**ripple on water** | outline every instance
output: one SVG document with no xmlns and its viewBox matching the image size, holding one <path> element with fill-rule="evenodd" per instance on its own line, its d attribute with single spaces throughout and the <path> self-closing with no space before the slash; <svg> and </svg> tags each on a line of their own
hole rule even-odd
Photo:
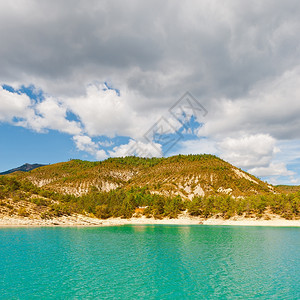
<svg viewBox="0 0 300 300">
<path fill-rule="evenodd" d="M 2 298 L 49 298 L 62 299 L 66 298 L 89 299 L 95 298 L 108 299 L 190 299 L 199 298 L 212 299 L 221 298 L 300 299 L 300 255 L 298 250 L 300 245 L 300 228 L 274 228 L 214 226 L 152 226 L 131 226 L 96 228 L 60 228 L 0 229 L 1 254 L 0 267 L 2 271 L 0 282 Z"/>
</svg>

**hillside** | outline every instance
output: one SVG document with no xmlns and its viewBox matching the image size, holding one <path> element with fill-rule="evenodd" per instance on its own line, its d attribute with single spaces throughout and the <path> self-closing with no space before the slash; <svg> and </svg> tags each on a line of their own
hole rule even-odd
<svg viewBox="0 0 300 300">
<path fill-rule="evenodd" d="M 289 219 L 300 219 L 300 191 L 284 193 L 280 190 L 237 168 L 215 156 L 209 155 L 192 155 L 184 156 L 180 155 L 167 158 L 153 158 L 149 159 L 132 157 L 120 158 L 111 158 L 101 162 L 92 162 L 76 160 L 41 167 L 28 172 L 16 172 L 12 174 L 0 177 L 0 219 L 16 216 L 31 219 L 41 219 L 46 220 L 64 216 L 71 216 L 75 213 L 82 216 L 105 219 L 112 217 L 130 218 L 143 215 L 147 217 L 162 218 L 175 218 L 183 214 L 204 218 L 231 218 L 236 216 L 248 218 L 262 218 L 268 220 L 274 215 Z"/>
<path fill-rule="evenodd" d="M 300 192 L 300 186 L 283 185 L 278 185 L 274 187 L 276 188 L 276 190 L 281 193 L 287 194 L 292 193 Z"/>
<path fill-rule="evenodd" d="M 178 195 L 185 199 L 191 199 L 195 196 L 226 194 L 236 197 L 241 196 L 274 193 L 274 188 L 266 183 L 220 159 L 220 158 L 210 155 L 194 155 L 184 156 L 180 155 L 167 158 L 150 158 L 152 159 L 131 157 L 121 158 L 111 158 L 101 162 L 93 162 L 74 160 L 67 162 L 49 165 L 36 169 L 28 173 L 17 174 L 18 178 L 29 180 L 34 184 L 45 189 L 65 194 L 69 194 L 80 196 L 89 192 L 92 188 L 100 191 L 105 192 L 119 188 L 129 189 L 133 187 L 143 187 L 147 186 L 152 193 L 168 196 L 173 196 Z"/>
</svg>

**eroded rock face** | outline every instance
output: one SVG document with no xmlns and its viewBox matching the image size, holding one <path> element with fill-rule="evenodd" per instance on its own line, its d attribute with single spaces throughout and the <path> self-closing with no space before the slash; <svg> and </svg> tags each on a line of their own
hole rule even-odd
<svg viewBox="0 0 300 300">
<path fill-rule="evenodd" d="M 234 168 L 232 169 L 239 179 L 240 178 L 244 178 L 254 183 L 259 184 L 259 183 L 250 177 L 250 176 L 243 172 L 237 169 Z"/>
<path fill-rule="evenodd" d="M 217 190 L 219 193 L 231 194 L 233 190 L 230 188 L 226 188 L 228 189 L 221 187 Z"/>
<path fill-rule="evenodd" d="M 204 196 L 205 194 L 205 193 L 201 186 L 200 185 L 199 183 L 195 188 L 194 190 L 194 194 L 198 196 Z"/>
<path fill-rule="evenodd" d="M 101 191 L 110 192 L 108 191 L 116 189 L 121 185 L 115 184 L 117 183 L 107 182 L 103 182 L 101 187 Z"/>
<path fill-rule="evenodd" d="M 37 179 L 29 178 L 32 183 L 39 187 L 41 187 L 49 184 L 53 182 L 56 179 Z"/>
<path fill-rule="evenodd" d="M 117 178 L 127 182 L 129 180 L 134 177 L 134 176 L 138 174 L 138 172 L 134 171 L 110 171 L 110 175 L 115 178 Z"/>
</svg>

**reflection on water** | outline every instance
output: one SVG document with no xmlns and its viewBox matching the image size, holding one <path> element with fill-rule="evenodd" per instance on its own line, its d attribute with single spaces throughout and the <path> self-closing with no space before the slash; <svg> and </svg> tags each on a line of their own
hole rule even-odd
<svg viewBox="0 0 300 300">
<path fill-rule="evenodd" d="M 88 298 L 111 298 L 134 299 L 138 298 L 165 299 L 186 299 L 203 298 L 208 299 L 223 298 L 254 298 L 267 299 L 274 298 L 299 299 L 300 265 L 300 228 L 290 228 L 209 226 L 140 225 L 130 226 L 95 228 L 54 228 L 0 229 L 1 256 L 0 265 L 1 270 L 0 283 L 3 298 Z"/>
</svg>

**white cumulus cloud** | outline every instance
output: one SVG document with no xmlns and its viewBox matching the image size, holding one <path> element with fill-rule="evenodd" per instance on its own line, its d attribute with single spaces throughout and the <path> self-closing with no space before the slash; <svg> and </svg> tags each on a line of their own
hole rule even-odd
<svg viewBox="0 0 300 300">
<path fill-rule="evenodd" d="M 274 154 L 279 150 L 276 146 L 276 140 L 269 135 L 263 134 L 256 134 L 258 135 L 243 136 L 239 138 L 226 138 L 218 144 L 221 154 L 222 158 L 242 168 L 250 169 L 255 166 L 260 167 L 265 167 L 269 165 L 272 159 Z"/>
</svg>

